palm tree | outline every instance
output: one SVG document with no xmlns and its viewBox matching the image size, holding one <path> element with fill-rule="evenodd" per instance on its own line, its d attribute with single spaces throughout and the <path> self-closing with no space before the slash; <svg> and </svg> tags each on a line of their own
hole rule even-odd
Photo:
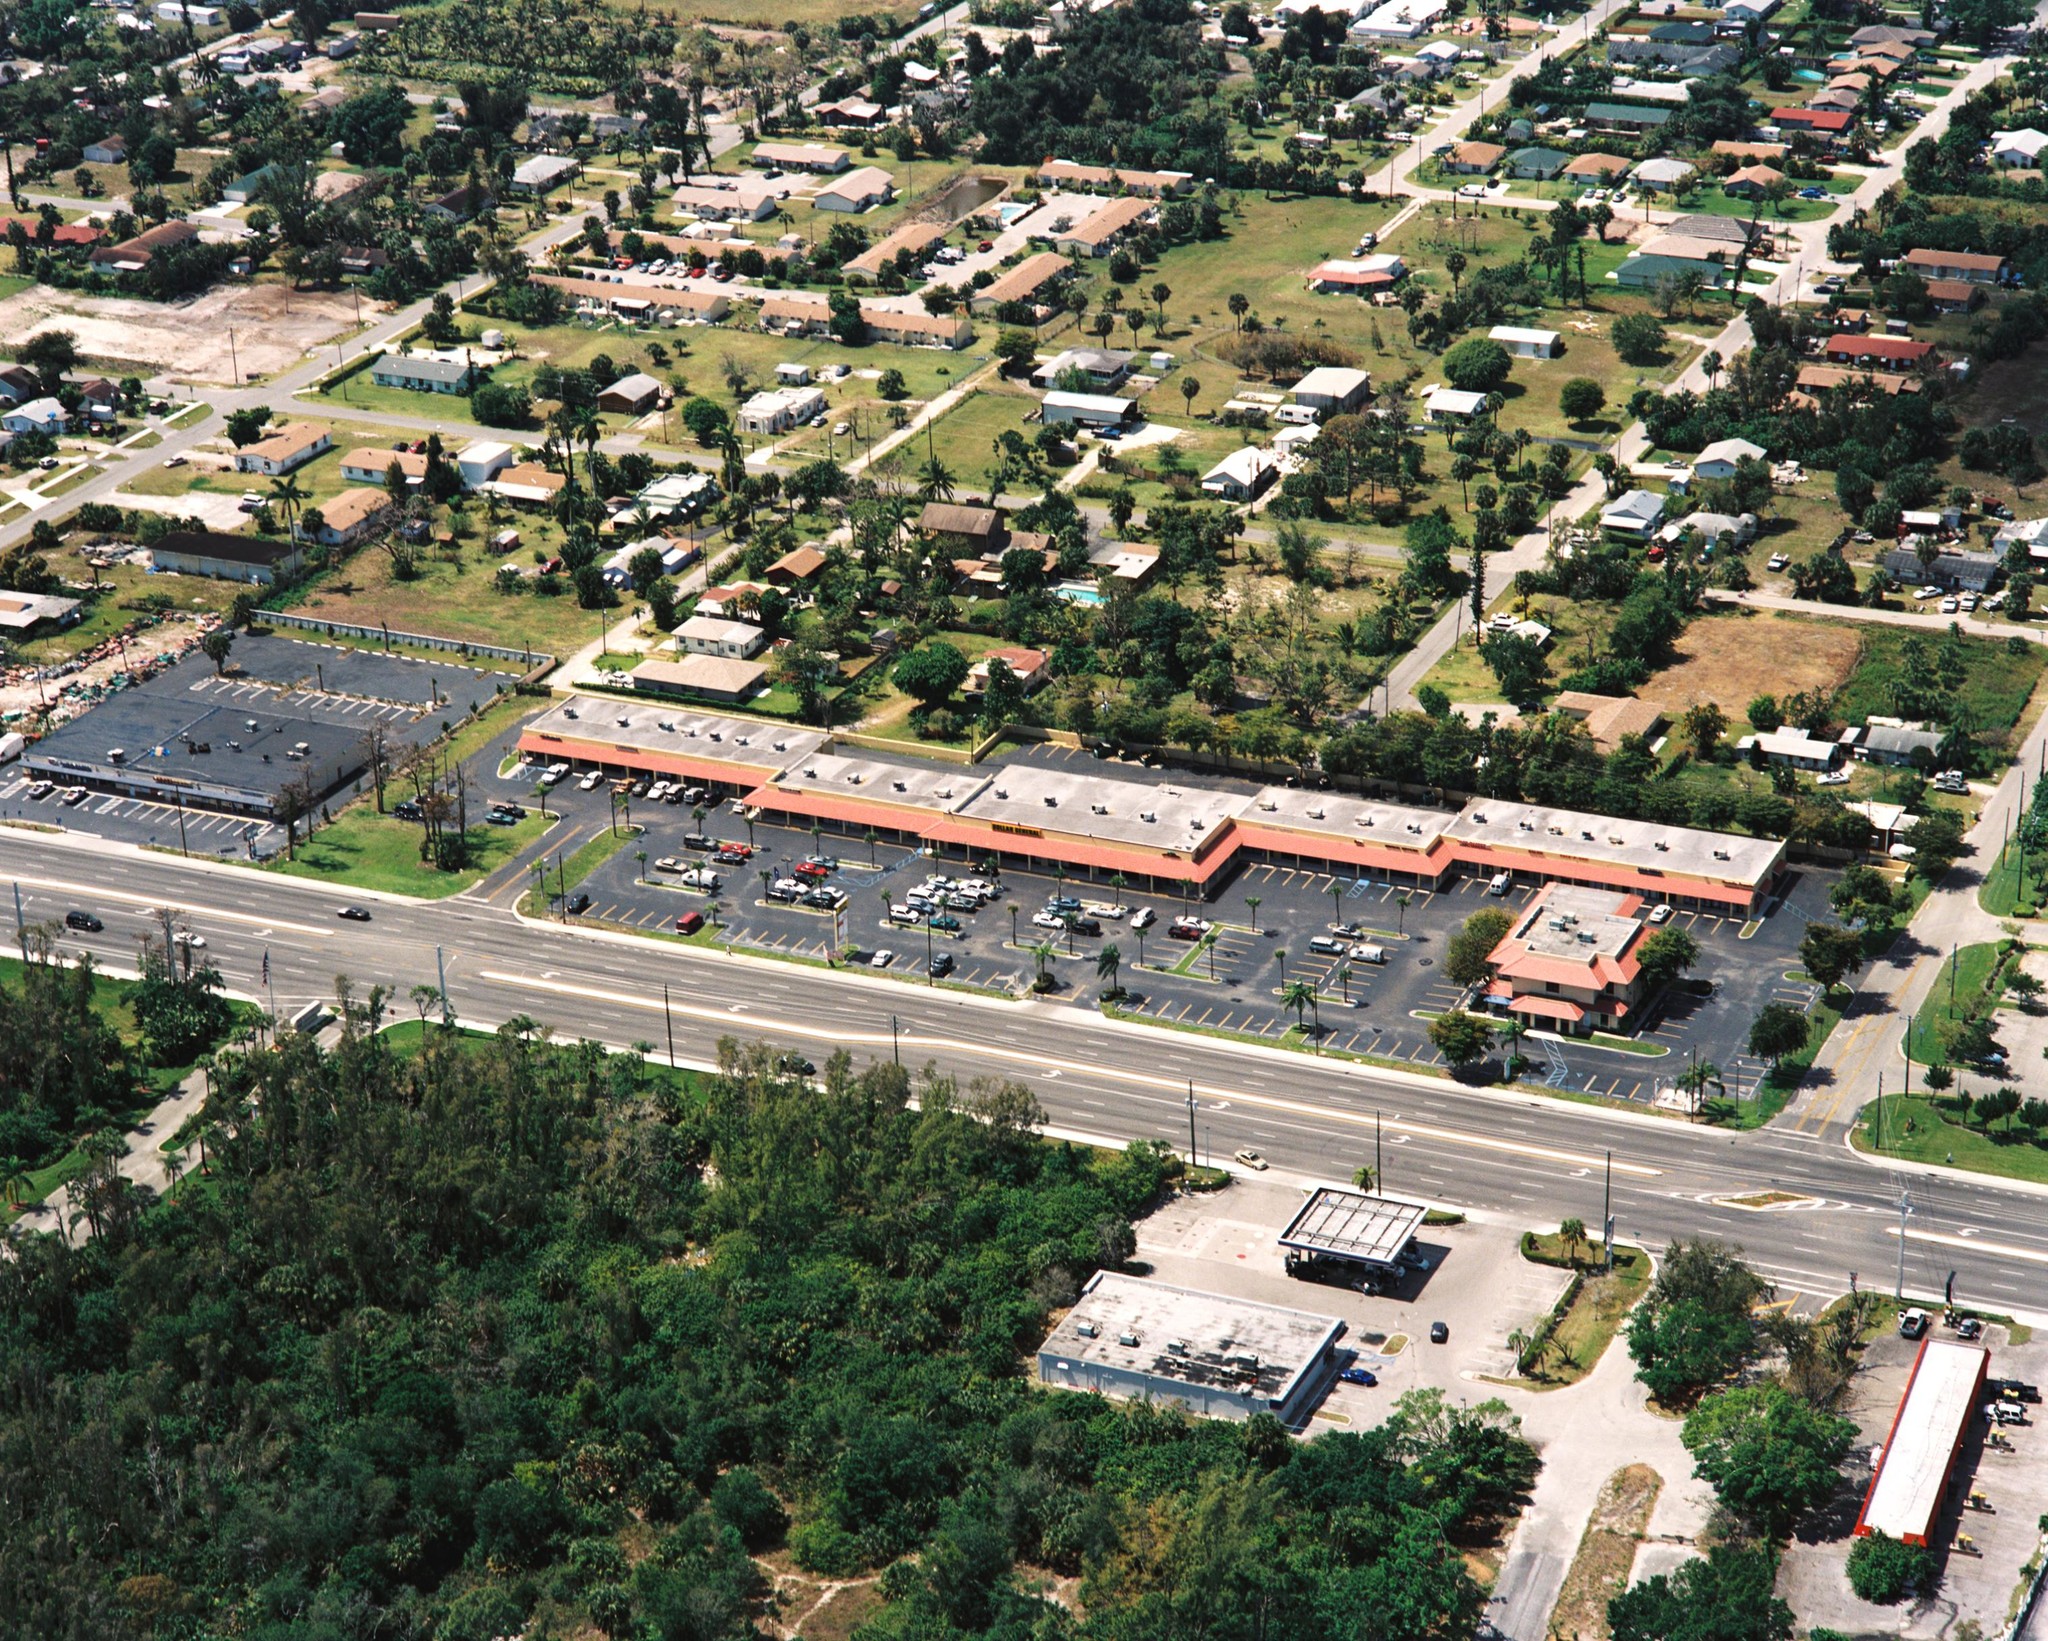
<svg viewBox="0 0 2048 1641">
<path fill-rule="evenodd" d="M 1316 1036 L 1320 1032 L 1319 1009 L 1319 998 L 1314 986 L 1308 981 L 1297 979 L 1285 984 L 1282 993 L 1283 1007 L 1293 1009 L 1297 1016 L 1297 1030 L 1302 1026 L 1302 1016 L 1305 1010 L 1313 1009 L 1316 1013 Z"/>
<path fill-rule="evenodd" d="M 1344 891 L 1344 886 L 1341 881 L 1333 881 L 1330 890 L 1333 902 L 1333 917 L 1337 922 L 1342 922 L 1342 902 Z"/>
<path fill-rule="evenodd" d="M 1564 1219 L 1560 1225 L 1558 1235 L 1565 1248 L 1568 1260 L 1577 1264 L 1576 1249 L 1587 1242 L 1586 1230 L 1583 1220 L 1577 1217 Z"/>
<path fill-rule="evenodd" d="M 1199 943 L 1201 949 L 1205 950 L 1208 955 L 1209 978 L 1213 981 L 1215 977 L 1215 967 L 1214 952 L 1218 939 L 1213 930 L 1204 933 Z"/>
<path fill-rule="evenodd" d="M 1252 929 L 1255 934 L 1258 930 L 1258 910 L 1262 902 L 1262 898 L 1258 896 L 1246 896 L 1246 903 L 1252 917 Z"/>
<path fill-rule="evenodd" d="M 1397 922 L 1397 934 L 1405 934 L 1405 913 L 1411 903 L 1411 895 L 1404 891 L 1395 898 L 1399 914 L 1399 918 Z"/>
<path fill-rule="evenodd" d="M 951 501 L 956 493 L 953 475 L 934 454 L 920 471 L 920 480 L 918 490 L 919 499 L 925 502 Z"/>
<path fill-rule="evenodd" d="M 301 504 L 310 494 L 298 481 L 295 476 L 288 474 L 271 480 L 270 489 L 284 515 L 289 535 L 295 538 L 297 534 L 297 522 L 301 509 Z"/>
<path fill-rule="evenodd" d="M 1350 1001 L 1348 989 L 1348 985 L 1352 972 L 1349 962 L 1340 962 L 1335 968 L 1335 976 L 1339 981 L 1345 1003 L 1349 1005 Z"/>
<path fill-rule="evenodd" d="M 878 840 L 878 834 L 872 827 L 865 832 L 864 840 L 870 851 L 871 869 L 877 865 L 876 847 Z"/>
<path fill-rule="evenodd" d="M 1017 920 L 1020 908 L 1016 902 L 1010 902 L 1005 906 L 1012 920 L 1012 943 L 1013 947 L 1019 943 L 1018 939 Z"/>
<path fill-rule="evenodd" d="M 1248 298 L 1241 293 L 1233 293 L 1228 297 L 1227 306 L 1236 324 L 1236 329 L 1241 332 L 1245 315 L 1249 312 L 1251 305 Z"/>
<path fill-rule="evenodd" d="M 1123 892 L 1127 885 L 1127 879 L 1120 873 L 1116 873 L 1108 880 L 1110 885 L 1117 895 L 1117 904 L 1120 910 L 1123 905 Z"/>
<path fill-rule="evenodd" d="M 1527 1024 L 1518 1017 L 1511 1015 L 1502 1025 L 1501 1032 L 1507 1041 L 1510 1062 L 1519 1056 L 1519 1043 L 1526 1034 L 1528 1029 Z"/>
<path fill-rule="evenodd" d="M 1121 991 L 1118 979 L 1121 961 L 1120 948 L 1112 942 L 1106 944 L 1097 952 L 1096 969 L 1098 979 L 1106 982 L 1106 995 L 1118 995 Z"/>
<path fill-rule="evenodd" d="M 1525 1364 L 1533 1339 L 1524 1329 L 1518 1328 L 1509 1333 L 1504 1341 L 1513 1356 L 1516 1371 L 1519 1375 L 1525 1371 Z"/>
<path fill-rule="evenodd" d="M 1036 967 L 1038 989 L 1047 989 L 1049 985 L 1047 965 L 1057 954 L 1056 948 L 1049 942 L 1041 941 L 1030 949 Z"/>
<path fill-rule="evenodd" d="M 1705 1088 L 1711 1085 L 1725 1095 L 1725 1083 L 1717 1063 L 1703 1059 L 1692 1064 L 1677 1078 L 1677 1086 L 1689 1096 L 1689 1115 L 1696 1115 L 1702 1102 Z"/>
<path fill-rule="evenodd" d="M 1278 948 L 1274 955 L 1279 978 L 1279 983 L 1284 990 L 1286 982 L 1286 968 L 1288 953 L 1284 948 Z"/>
</svg>

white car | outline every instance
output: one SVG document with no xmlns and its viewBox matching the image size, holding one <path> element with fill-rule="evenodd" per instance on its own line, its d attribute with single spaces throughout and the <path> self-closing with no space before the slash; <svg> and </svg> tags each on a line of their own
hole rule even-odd
<svg viewBox="0 0 2048 1641">
<path fill-rule="evenodd" d="M 1140 907 L 1131 915 L 1130 923 L 1133 930 L 1145 930 L 1157 922 L 1157 914 L 1152 907 Z"/>
<path fill-rule="evenodd" d="M 692 869 L 686 862 L 677 857 L 669 856 L 657 858 L 655 865 L 656 871 L 671 872 L 680 872 Z"/>
<path fill-rule="evenodd" d="M 1121 921 L 1126 916 L 1126 908 L 1115 904 L 1097 901 L 1084 903 L 1084 911 L 1089 915 L 1106 919 Z"/>
<path fill-rule="evenodd" d="M 1340 956 L 1346 954 L 1347 948 L 1343 941 L 1331 936 L 1316 936 L 1309 941 L 1308 946 L 1312 953 Z"/>
<path fill-rule="evenodd" d="M 1831 770 L 1820 773 L 1815 778 L 1817 786 L 1833 786 L 1850 784 L 1851 772 L 1847 770 Z"/>
<path fill-rule="evenodd" d="M 1457 192 L 1460 197 L 1477 199 L 1485 197 L 1488 191 L 1487 185 L 1480 183 L 1470 183 L 1459 187 Z"/>
<path fill-rule="evenodd" d="M 201 935 L 188 931 L 176 931 L 173 937 L 174 945 L 196 949 L 205 949 L 207 944 L 206 939 Z"/>
<path fill-rule="evenodd" d="M 577 784 L 580 790 L 587 792 L 597 789 L 603 782 L 603 774 L 599 771 L 593 770 L 585 775 Z"/>
<path fill-rule="evenodd" d="M 1956 614 L 1959 608 L 1958 601 L 1954 596 L 1942 598 L 1939 608 L 1941 614 Z"/>
<path fill-rule="evenodd" d="M 1235 1153 L 1235 1159 L 1239 1164 L 1256 1171 L 1266 1171 L 1270 1165 L 1256 1149 L 1246 1148 Z"/>
<path fill-rule="evenodd" d="M 1066 919 L 1054 912 L 1047 910 L 1034 913 L 1031 922 L 1034 927 L 1063 932 L 1067 927 Z"/>
<path fill-rule="evenodd" d="M 1773 572 L 1785 571 L 1789 564 L 1789 556 L 1781 552 L 1772 555 L 1767 562 L 1767 569 Z"/>
<path fill-rule="evenodd" d="M 702 867 L 696 867 L 683 872 L 679 881 L 685 886 L 710 892 L 718 890 L 721 881 L 717 873 Z"/>
<path fill-rule="evenodd" d="M 1673 914 L 1673 908 L 1667 903 L 1661 903 L 1651 909 L 1648 918 L 1649 923 L 1654 925 L 1661 924 L 1669 920 Z"/>
<path fill-rule="evenodd" d="M 1913 596 L 1917 599 L 1922 601 L 1936 599 L 1941 596 L 1941 588 L 1929 585 L 1920 587 Z"/>
<path fill-rule="evenodd" d="M 894 961 L 895 953 L 889 949 L 885 948 L 874 951 L 869 958 L 869 963 L 871 967 L 879 969 L 886 968 Z"/>
<path fill-rule="evenodd" d="M 1976 594 L 1971 592 L 1964 592 L 1959 599 L 1960 608 L 1965 612 L 1973 612 L 1978 608 L 1979 600 Z"/>
</svg>

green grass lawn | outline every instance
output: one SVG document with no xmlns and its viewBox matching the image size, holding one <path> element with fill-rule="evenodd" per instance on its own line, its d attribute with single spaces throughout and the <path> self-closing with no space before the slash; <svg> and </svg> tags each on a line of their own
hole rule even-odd
<svg viewBox="0 0 2048 1641">
<path fill-rule="evenodd" d="M 1023 419 L 1038 407 L 1037 395 L 993 381 L 974 390 L 929 426 L 928 437 L 919 437 L 900 448 L 908 465 L 921 469 L 930 454 L 952 474 L 959 489 L 986 489 L 986 474 L 992 463 L 992 447 L 999 433 L 1014 430 L 1029 439 L 1037 429 Z"/>
<path fill-rule="evenodd" d="M 1583 1278 L 1563 1314 L 1547 1329 L 1550 1347 L 1539 1356 L 1522 1382 L 1541 1389 L 1558 1389 L 1578 1382 L 1594 1369 L 1647 1286 L 1651 1261 L 1641 1248 L 1617 1244 L 1611 1268 L 1603 1270 L 1597 1248 L 1582 1242 L 1574 1251 L 1576 1259 L 1568 1258 L 1559 1236 L 1525 1233 L 1521 1243 L 1523 1257 L 1534 1263 L 1581 1271 Z"/>
<path fill-rule="evenodd" d="M 521 910 L 528 916 L 544 918 L 550 915 L 554 898 L 573 891 L 596 870 L 620 852 L 636 845 L 645 830 L 636 825 L 607 830 L 581 846 L 562 861 L 558 869 L 550 869 L 545 876 L 543 889 L 529 889 L 521 899 Z"/>
<path fill-rule="evenodd" d="M 1781 1112 L 1841 1018 L 1840 1010 L 1824 999 L 1809 1008 L 1810 1033 L 1807 1044 L 1760 1079 L 1753 1098 L 1737 1101 L 1708 1099 L 1703 1106 L 1703 1114 L 1717 1125 L 1745 1131 L 1764 1127 Z"/>
<path fill-rule="evenodd" d="M 1947 1061 L 1947 1040 L 1954 1029 L 1982 1010 L 1983 991 L 2001 964 L 2001 948 L 1993 942 L 1962 947 L 1944 961 L 1928 999 L 1913 1019 L 1908 1041 L 1910 1059 L 1924 1066 Z"/>
<path fill-rule="evenodd" d="M 2001 1129 L 1989 1134 L 1976 1126 L 1965 1126 L 1937 1102 L 1923 1096 L 1891 1094 L 1865 1107 L 1852 1139 L 1860 1150 L 1924 1163 L 1945 1165 L 2007 1178 L 2048 1182 L 2048 1147 L 2015 1124 L 2009 1135 Z"/>
<path fill-rule="evenodd" d="M 1981 739 L 1994 746 L 2021 721 L 2048 659 L 2040 645 L 2022 642 L 2016 651 L 2000 640 L 1964 636 L 1958 640 L 1965 670 L 1958 698 L 1967 709 Z M 1858 722 L 1872 714 L 1894 712 L 1890 682 L 1903 670 L 1901 658 L 1906 644 L 1918 635 L 1923 646 L 1935 650 L 1949 642 L 1947 635 L 1915 634 L 1909 629 L 1868 624 L 1862 628 L 1862 648 L 1857 664 L 1836 698 L 1835 714 L 1845 722 Z"/>
<path fill-rule="evenodd" d="M 461 872 L 443 872 L 420 861 L 421 825 L 377 814 L 372 804 L 359 802 L 300 845 L 295 859 L 274 861 L 270 868 L 288 875 L 313 878 L 426 899 L 440 899 L 464 890 L 510 859 L 554 824 L 534 813 L 511 828 L 476 824 L 467 833 L 473 865 Z M 387 802 L 396 802 L 400 788 L 387 789 Z"/>
</svg>

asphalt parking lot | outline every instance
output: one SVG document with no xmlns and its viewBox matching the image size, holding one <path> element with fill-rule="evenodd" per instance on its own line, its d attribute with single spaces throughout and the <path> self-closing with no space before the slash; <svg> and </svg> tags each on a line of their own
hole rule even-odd
<svg viewBox="0 0 2048 1641">
<path fill-rule="evenodd" d="M 191 854 L 245 859 L 266 857 L 285 848 L 284 829 L 271 823 L 189 807 L 181 813 L 177 805 L 90 791 L 84 801 L 74 806 L 63 804 L 61 792 L 53 792 L 39 801 L 27 796 L 32 780 L 16 771 L 0 781 L 0 815 L 87 836 L 102 837 L 125 843 L 184 849 Z"/>
<path fill-rule="evenodd" d="M 1103 981 L 1097 957 L 1114 944 L 1126 1009 L 1159 1023 L 1275 1041 L 1306 1026 L 1328 1050 L 1429 1067 L 1443 1064 L 1427 1035 L 1429 1018 L 1459 1003 L 1461 992 L 1438 967 L 1444 944 L 1471 913 L 1485 906 L 1516 911 L 1536 892 L 1522 884 L 1497 900 L 1476 877 L 1429 891 L 1274 864 L 1250 865 L 1206 904 L 1118 891 L 1108 885 L 1006 870 L 994 876 L 998 895 L 978 912 L 953 907 L 959 931 L 893 922 L 887 908 L 932 872 L 964 879 L 979 870 L 894 846 L 742 819 L 727 801 L 705 808 L 704 835 L 755 849 L 747 864 L 721 867 L 716 895 L 684 888 L 653 867 L 664 855 L 703 863 L 681 840 L 698 825 L 689 806 L 637 802 L 631 811 L 648 833 L 575 886 L 591 896 L 589 918 L 641 929 L 670 928 L 683 910 L 703 910 L 721 942 L 816 959 L 853 947 L 864 955 L 888 951 L 890 971 L 923 978 L 929 953 L 947 952 L 955 965 L 948 982 L 1011 992 L 1029 984 L 1044 942 L 1056 996 L 1092 1003 Z M 1801 868 L 1746 939 L 1734 919 L 1680 910 L 1667 926 L 1688 928 L 1704 950 L 1693 987 L 1673 988 L 1638 1040 L 1640 1052 L 1536 1033 L 1524 1041 L 1538 1081 L 1556 1088 L 1645 1103 L 1663 1096 L 1694 1055 L 1719 1067 L 1729 1096 L 1748 1096 L 1767 1066 L 1743 1052 L 1749 1027 L 1762 1004 L 1776 999 L 1807 1007 L 1815 989 L 1789 979 L 1808 917 L 1826 917 L 1827 873 Z M 783 877 L 814 851 L 841 862 L 830 881 L 848 896 L 838 912 L 766 900 L 760 873 Z M 1032 917 L 1062 891 L 1086 903 L 1103 924 L 1100 938 L 1033 926 Z M 610 795 L 567 782 L 548 797 L 590 835 L 609 822 Z M 1371 964 L 1311 950 L 1310 942 L 1341 921 L 1387 951 L 1386 963 Z M 1168 929 L 1182 910 L 1214 925 L 1213 949 L 1173 939 Z M 1311 981 L 1318 1001 L 1300 1024 L 1281 1001 L 1284 981 Z M 1157 915 L 1149 930 L 1133 929 L 1131 914 L 1146 905 Z M 1153 778 L 1132 765 L 1098 764 L 1106 773 Z M 1034 760 L 1077 755 L 1034 747 Z"/>
</svg>

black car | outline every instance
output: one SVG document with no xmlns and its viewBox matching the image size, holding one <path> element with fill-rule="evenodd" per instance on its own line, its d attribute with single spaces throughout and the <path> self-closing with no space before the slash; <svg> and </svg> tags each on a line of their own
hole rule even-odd
<svg viewBox="0 0 2048 1641">
<path fill-rule="evenodd" d="M 358 906 L 350 905 L 338 909 L 337 916 L 341 919 L 358 922 L 371 922 L 371 914 L 366 910 Z"/>
<path fill-rule="evenodd" d="M 1431 1322 L 1429 1333 L 1431 1343 L 1442 1344 L 1448 1341 L 1448 1330 L 1446 1324 L 1440 1321 Z"/>
<path fill-rule="evenodd" d="M 424 819 L 423 810 L 417 802 L 412 800 L 403 800 L 394 806 L 391 812 L 395 818 L 411 821 L 419 821 Z"/>
<path fill-rule="evenodd" d="M 1102 927 L 1098 919 L 1088 916 L 1069 916 L 1068 921 L 1069 927 L 1077 934 L 1090 937 L 1101 937 Z"/>
<path fill-rule="evenodd" d="M 65 924 L 71 929 L 95 933 L 103 931 L 104 925 L 101 919 L 92 913 L 80 910 L 70 910 L 65 917 Z"/>
<path fill-rule="evenodd" d="M 932 978 L 945 978 L 955 969 L 955 960 L 951 954 L 942 952 L 936 954 L 929 960 L 928 971 Z"/>
<path fill-rule="evenodd" d="M 780 1056 L 777 1061 L 777 1069 L 784 1074 L 807 1076 L 814 1076 L 817 1068 L 814 1063 L 797 1053 L 787 1053 Z"/>
<path fill-rule="evenodd" d="M 521 805 L 510 801 L 497 803 L 492 806 L 492 813 L 503 815 L 514 821 L 526 818 L 528 811 Z"/>
<path fill-rule="evenodd" d="M 587 893 L 579 892 L 569 897 L 565 904 L 565 910 L 572 915 L 579 915 L 588 910 L 591 904 L 591 898 Z"/>
</svg>

